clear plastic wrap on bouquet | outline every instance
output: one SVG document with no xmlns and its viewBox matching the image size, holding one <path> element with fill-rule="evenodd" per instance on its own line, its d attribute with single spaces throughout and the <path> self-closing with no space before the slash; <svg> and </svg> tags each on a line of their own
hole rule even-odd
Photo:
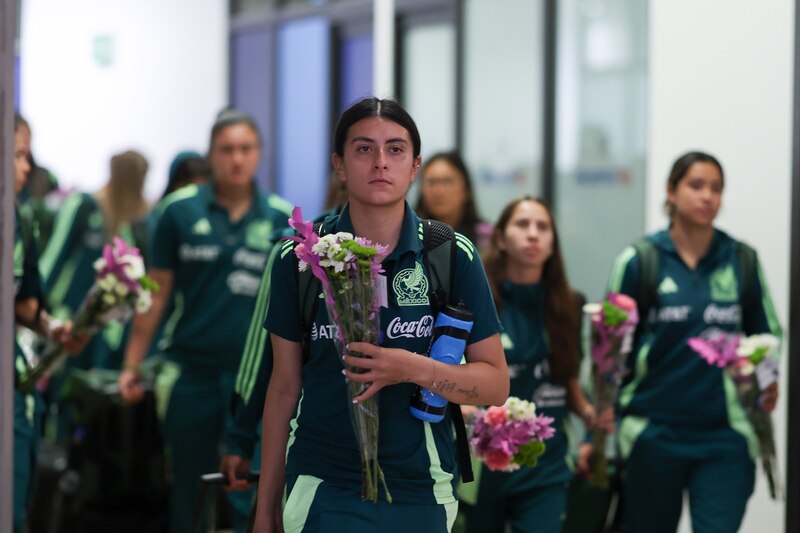
<svg viewBox="0 0 800 533">
<path fill-rule="evenodd" d="M 334 340 L 340 360 L 343 355 L 367 357 L 346 348 L 350 342 L 365 342 L 378 345 L 380 341 L 379 303 L 376 297 L 378 276 L 382 270 L 380 262 L 386 253 L 386 248 L 345 232 L 319 236 L 313 232 L 313 223 L 303 220 L 300 208 L 295 208 L 289 222 L 297 232 L 295 251 L 301 272 L 308 268 L 321 283 L 330 320 L 336 325 L 338 332 Z M 356 438 L 361 460 L 362 482 L 362 499 L 377 503 L 380 483 L 383 487 L 386 499 L 391 503 L 391 497 L 378 461 L 379 421 L 379 407 L 377 394 L 357 403 L 351 401 L 370 385 L 347 379 L 347 385 L 349 414 Z M 352 372 L 364 372 L 360 367 L 347 367 Z"/>
<path fill-rule="evenodd" d="M 380 333 L 379 313 L 373 311 L 374 289 L 369 279 L 364 280 L 357 278 L 345 280 L 331 280 L 331 286 L 334 296 L 332 303 L 326 297 L 326 305 L 329 315 L 334 318 L 340 333 L 333 338 L 339 355 L 348 355 L 358 357 L 366 357 L 359 353 L 347 350 L 346 346 L 351 342 L 365 342 L 378 345 Z M 379 414 L 379 395 L 376 394 L 358 403 L 353 403 L 352 399 L 370 385 L 347 379 L 348 410 L 358 444 L 362 471 L 362 499 L 376 502 L 379 494 L 379 481 L 383 485 L 387 500 L 392 501 L 378 461 Z M 358 373 L 363 372 L 364 368 L 349 366 L 348 370 Z"/>
<path fill-rule="evenodd" d="M 633 336 L 638 320 L 638 314 L 635 301 L 623 294 L 610 293 L 604 301 L 598 304 L 587 304 L 584 308 L 584 313 L 590 316 L 591 332 L 590 338 L 592 362 L 592 372 L 595 400 L 595 409 L 598 415 L 613 407 L 617 400 L 621 382 L 627 371 L 627 358 L 632 348 Z M 606 489 L 609 484 L 606 450 L 607 433 L 605 429 L 596 425 L 592 430 L 592 452 L 589 458 L 590 482 L 594 485 Z"/>
</svg>

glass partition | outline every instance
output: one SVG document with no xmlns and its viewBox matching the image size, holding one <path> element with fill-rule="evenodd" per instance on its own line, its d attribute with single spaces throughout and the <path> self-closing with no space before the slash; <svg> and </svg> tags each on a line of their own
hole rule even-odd
<svg viewBox="0 0 800 533">
<path fill-rule="evenodd" d="M 521 194 L 539 194 L 541 187 L 544 57 L 543 53 L 544 1 L 504 0 L 501 6 L 495 0 L 468 0 L 464 2 L 465 28 L 465 54 L 463 155 L 475 179 L 475 191 L 481 215 L 489 221 L 494 221 L 504 205 Z"/>
<path fill-rule="evenodd" d="M 602 296 L 613 261 L 626 245 L 640 237 L 644 228 L 645 161 L 646 157 L 647 3 L 636 0 L 563 0 L 558 3 L 556 154 L 556 175 L 555 191 L 557 220 L 571 283 L 593 300 Z"/>
</svg>

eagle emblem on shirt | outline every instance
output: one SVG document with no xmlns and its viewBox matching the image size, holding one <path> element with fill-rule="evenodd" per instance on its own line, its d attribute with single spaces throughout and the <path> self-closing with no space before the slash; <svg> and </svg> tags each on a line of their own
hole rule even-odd
<svg viewBox="0 0 800 533">
<path fill-rule="evenodd" d="M 414 263 L 416 267 L 402 270 L 395 275 L 392 285 L 399 306 L 405 306 L 428 305 L 429 301 L 428 296 L 428 281 L 425 275 L 423 267 L 420 263 Z"/>
</svg>

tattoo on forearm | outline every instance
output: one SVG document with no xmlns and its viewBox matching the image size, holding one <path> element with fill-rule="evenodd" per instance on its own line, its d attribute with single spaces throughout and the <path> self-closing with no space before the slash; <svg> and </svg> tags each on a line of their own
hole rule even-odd
<svg viewBox="0 0 800 533">
<path fill-rule="evenodd" d="M 445 380 L 440 383 L 435 384 L 435 386 L 431 391 L 437 394 L 456 392 L 465 396 L 469 401 L 479 396 L 479 393 L 476 385 L 469 389 L 459 388 L 457 383 L 451 381 Z"/>
</svg>

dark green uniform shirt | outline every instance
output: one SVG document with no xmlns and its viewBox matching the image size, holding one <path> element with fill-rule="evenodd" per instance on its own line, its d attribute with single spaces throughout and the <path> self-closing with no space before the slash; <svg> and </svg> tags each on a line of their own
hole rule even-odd
<svg viewBox="0 0 800 533">
<path fill-rule="evenodd" d="M 330 323 L 325 305 L 320 305 L 312 328 L 309 359 L 302 369 L 303 391 L 289 444 L 287 475 L 312 475 L 329 482 L 349 484 L 358 490 L 361 477 L 359 451 L 349 417 L 345 379 L 341 372 L 343 367 L 334 344 L 335 326 Z M 441 422 L 433 424 L 417 420 L 409 413 L 409 401 L 417 385 L 400 384 L 383 388 L 379 393 L 380 416 L 379 461 L 385 474 L 388 487 L 395 502 L 437 504 L 453 502 L 457 470 L 453 430 L 449 415 Z M 384 347 L 400 348 L 421 354 L 426 354 L 431 339 L 433 315 L 428 296 L 429 281 L 424 269 L 420 218 L 406 205 L 401 234 L 396 248 L 383 262 L 387 282 L 388 308 L 381 308 L 380 321 Z M 457 251 L 451 301 L 463 300 L 476 318 L 467 344 L 483 340 L 501 329 L 480 259 L 471 243 L 461 235 L 456 234 Z M 271 333 L 294 342 L 300 342 L 302 336 L 292 242 L 287 242 L 273 268 L 271 296 L 265 326 Z M 334 227 L 325 227 L 325 233 L 353 230 L 347 205 L 339 217 L 331 219 Z M 407 286 L 403 280 L 416 279 L 418 283 Z"/>
<path fill-rule="evenodd" d="M 90 194 L 76 192 L 66 198 L 56 217 L 53 234 L 40 260 L 40 266 L 46 289 L 48 303 L 56 315 L 69 318 L 77 311 L 94 282 L 95 274 L 93 264 L 102 254 L 102 249 L 106 240 L 103 216 L 94 198 Z"/>
<path fill-rule="evenodd" d="M 521 493 L 535 488 L 567 482 L 571 477 L 571 466 L 568 462 L 569 448 L 566 419 L 568 411 L 565 385 L 550 381 L 549 360 L 549 344 L 545 327 L 544 304 L 544 290 L 541 284 L 521 285 L 505 281 L 501 285 L 503 301 L 501 316 L 504 331 L 501 336 L 511 379 L 510 396 L 534 402 L 536 406 L 536 412 L 554 418 L 553 426 L 556 430 L 554 436 L 546 442 L 546 451 L 539 459 L 536 468 L 522 467 L 513 473 L 494 472 L 483 466 L 481 471 L 479 499 L 495 499 Z"/>
<path fill-rule="evenodd" d="M 95 282 L 94 262 L 101 257 L 107 236 L 104 216 L 95 198 L 89 194 L 76 192 L 66 198 L 55 219 L 53 233 L 41 258 L 40 266 L 45 285 L 48 304 L 58 318 L 72 318 L 81 307 L 87 294 Z M 112 321 L 103 331 L 102 335 L 95 336 L 77 358 L 69 360 L 68 365 L 83 368 L 97 367 L 117 369 L 121 367 L 128 327 Z M 140 248 L 141 254 L 146 255 L 147 242 L 146 231 L 143 221 L 138 221 L 132 224 L 122 224 L 118 235 L 129 244 Z"/>
<path fill-rule="evenodd" d="M 719 368 L 708 364 L 687 343 L 689 338 L 699 336 L 710 327 L 732 332 L 739 331 L 749 334 L 770 333 L 780 337 L 781 330 L 760 264 L 757 265 L 757 278 L 751 281 L 756 298 L 755 305 L 742 309 L 742 273 L 733 239 L 721 230 L 715 230 L 710 248 L 694 269 L 689 269 L 679 256 L 668 232 L 664 230 L 648 237 L 658 250 L 657 301 L 640 322 L 634 349 L 628 360 L 631 373 L 620 391 L 619 401 L 623 416 L 631 419 L 621 427 L 620 438 L 623 456 L 649 421 L 701 428 L 730 426 L 744 435 L 752 445 L 754 438 L 752 429 L 739 404 L 730 378 Z M 635 299 L 639 297 L 640 271 L 634 247 L 627 247 L 617 259 L 609 283 L 609 290 L 627 294 Z"/>
<path fill-rule="evenodd" d="M 30 233 L 25 237 L 18 213 L 15 209 L 15 233 L 13 257 L 15 301 L 32 298 L 41 299 L 41 281 L 38 266 L 38 255 L 35 243 Z M 20 376 L 27 366 L 22 350 L 15 336 L 14 381 L 16 386 Z"/>
<path fill-rule="evenodd" d="M 185 187 L 171 194 L 171 201 L 159 219 L 152 248 L 154 268 L 169 269 L 174 275 L 174 310 L 167 320 L 165 329 L 166 353 L 178 362 L 213 371 L 224 369 L 235 371 L 242 354 L 255 299 L 271 245 L 272 231 L 287 227 L 291 205 L 278 196 L 264 194 L 257 190 L 251 209 L 237 222 L 231 221 L 227 210 L 217 203 L 212 183 Z"/>
</svg>

